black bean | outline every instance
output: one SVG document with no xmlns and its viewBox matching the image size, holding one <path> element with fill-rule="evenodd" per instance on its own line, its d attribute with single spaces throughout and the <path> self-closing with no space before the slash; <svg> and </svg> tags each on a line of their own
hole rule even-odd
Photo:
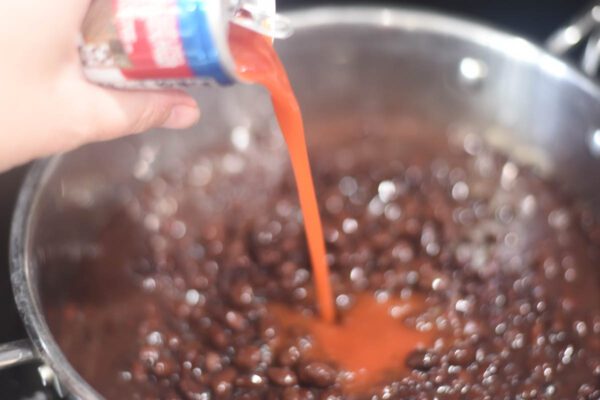
<svg viewBox="0 0 600 400">
<path fill-rule="evenodd" d="M 293 286 L 294 276 L 299 267 L 295 262 L 287 261 L 283 263 L 278 267 L 278 274 L 282 282 L 289 282 L 290 286 Z"/>
<path fill-rule="evenodd" d="M 221 371 L 223 369 L 223 365 L 221 357 L 218 353 L 214 352 L 211 351 L 206 354 L 205 361 L 205 365 L 208 372 L 213 373 Z"/>
<path fill-rule="evenodd" d="M 169 333 L 166 337 L 166 342 L 169 348 L 174 351 L 178 350 L 181 344 L 181 339 L 177 334 L 173 333 Z"/>
<path fill-rule="evenodd" d="M 243 400 L 260 400 L 264 397 L 261 394 L 253 391 L 244 391 L 244 392 L 240 394 L 236 394 L 236 399 Z"/>
<path fill-rule="evenodd" d="M 160 351 L 158 347 L 154 346 L 146 345 L 141 348 L 139 352 L 139 359 L 150 365 L 154 364 L 158 359 L 160 356 Z"/>
<path fill-rule="evenodd" d="M 440 357 L 436 354 L 425 350 L 415 350 L 408 355 L 405 361 L 406 366 L 411 369 L 414 369 L 423 371 L 427 371 L 434 367 L 438 365 L 440 361 Z"/>
<path fill-rule="evenodd" d="M 261 359 L 261 351 L 259 347 L 255 346 L 248 346 L 240 349 L 237 352 L 234 359 L 234 363 L 239 367 L 243 369 L 249 370 L 254 368 L 260 363 Z"/>
<path fill-rule="evenodd" d="M 281 365 L 286 366 L 291 366 L 295 364 L 300 358 L 300 352 L 296 346 L 288 346 L 281 351 L 278 356 L 278 361 Z"/>
<path fill-rule="evenodd" d="M 261 389 L 266 387 L 268 383 L 267 377 L 259 373 L 252 373 L 248 375 L 243 375 L 239 376 L 236 380 L 236 386 L 241 388 L 250 389 Z"/>
<path fill-rule="evenodd" d="M 236 376 L 236 371 L 232 368 L 227 368 L 222 371 L 218 373 L 211 378 L 211 387 L 213 392 L 217 398 L 228 398 L 232 393 Z"/>
<path fill-rule="evenodd" d="M 240 308 L 245 308 L 249 306 L 253 303 L 255 298 L 253 289 L 251 285 L 246 282 L 238 282 L 231 286 L 229 294 L 230 300 L 233 305 Z"/>
<path fill-rule="evenodd" d="M 337 376 L 337 372 L 334 368 L 327 364 L 322 362 L 312 362 L 299 366 L 298 370 L 299 378 L 304 384 L 317 386 L 323 388 L 329 387 L 335 383 Z"/>
<path fill-rule="evenodd" d="M 282 397 L 283 400 L 311 400 L 315 399 L 314 394 L 309 390 L 305 388 L 297 387 L 288 387 L 283 390 Z"/>
<path fill-rule="evenodd" d="M 219 326 L 214 324 L 209 328 L 208 333 L 211 343 L 218 349 L 223 349 L 230 345 L 230 334 L 226 330 Z"/>
<path fill-rule="evenodd" d="M 136 360 L 132 365 L 131 370 L 133 380 L 137 382 L 145 382 L 147 379 L 147 369 L 145 364 L 146 363 L 140 360 Z"/>
<path fill-rule="evenodd" d="M 319 397 L 319 400 L 341 400 L 344 398 L 343 397 L 339 390 L 331 389 L 329 389 L 322 392 Z"/>
<path fill-rule="evenodd" d="M 183 378 L 178 383 L 179 391 L 183 396 L 185 400 L 195 400 L 206 399 L 211 393 L 202 385 L 196 382 L 190 378 Z"/>
<path fill-rule="evenodd" d="M 174 360 L 169 358 L 165 358 L 158 361 L 153 364 L 151 368 L 154 375 L 159 378 L 166 378 L 177 372 L 177 366 Z"/>
<path fill-rule="evenodd" d="M 267 374 L 270 380 L 276 384 L 280 386 L 291 386 L 297 384 L 297 379 L 296 375 L 293 371 L 288 368 L 271 367 L 267 370 Z"/>
<path fill-rule="evenodd" d="M 324 225 L 336 303 L 342 316 L 351 312 L 362 292 L 384 294 L 393 300 L 424 298 L 424 309 L 397 320 L 411 329 L 432 332 L 436 342 L 422 344 L 434 350 L 415 350 L 371 381 L 356 389 L 349 375 L 331 366 L 344 360 L 329 360 L 318 333 L 303 325 L 291 329 L 271 310 L 275 304 L 310 319 L 317 308 L 310 261 L 292 174 L 268 178 L 263 163 L 249 161 L 243 174 L 224 175 L 230 155 L 203 153 L 200 166 L 187 171 L 184 163 L 145 184 L 140 181 L 140 196 L 130 194 L 125 211 L 98 236 L 103 251 L 69 271 L 86 271 L 63 280 L 67 305 L 57 311 L 49 301 L 49 325 L 70 327 L 56 330 L 67 357 L 106 398 L 263 399 L 386 399 L 585 398 L 600 399 L 600 316 L 596 262 L 600 257 L 600 219 L 594 214 L 527 170 L 486 148 L 481 139 L 469 133 L 455 154 L 432 154 L 439 159 L 429 163 L 429 155 L 386 149 L 375 134 L 373 143 L 328 151 L 325 157 L 315 154 L 315 176 Z M 111 351 L 88 353 L 81 348 L 122 349 L 125 342 L 122 371 L 109 371 Z M 186 188 L 187 178 L 193 174 L 194 190 Z M 399 159 L 387 162 L 387 150 Z M 235 152 L 232 159 L 248 155 Z M 110 385 L 109 375 L 119 384 Z"/>
<path fill-rule="evenodd" d="M 449 362 L 454 365 L 464 366 L 468 366 L 475 358 L 475 353 L 472 347 L 463 347 L 461 348 L 456 348 L 449 351 L 448 358 Z"/>
<path fill-rule="evenodd" d="M 233 310 L 226 312 L 225 317 L 228 327 L 236 331 L 243 331 L 248 326 L 248 322 L 246 318 L 239 312 Z"/>
</svg>

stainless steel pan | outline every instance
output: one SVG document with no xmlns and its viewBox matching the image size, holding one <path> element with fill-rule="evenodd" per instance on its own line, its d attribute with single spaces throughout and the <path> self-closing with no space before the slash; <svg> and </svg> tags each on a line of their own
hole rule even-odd
<svg viewBox="0 0 600 400">
<path fill-rule="evenodd" d="M 374 141 L 370 132 L 377 132 L 377 143 L 391 143 L 380 151 L 401 153 L 411 140 L 432 143 L 441 136 L 463 131 L 478 135 L 524 163 L 533 164 L 541 173 L 551 175 L 573 192 L 599 205 L 600 193 L 600 87 L 573 67 L 524 39 L 476 23 L 426 12 L 398 9 L 353 7 L 345 8 L 316 8 L 290 14 L 297 33 L 278 48 L 289 70 L 306 118 L 310 146 L 332 145 L 349 140 L 363 147 Z M 30 338 L 0 347 L 0 368 L 35 359 L 42 361 L 41 375 L 67 395 L 87 399 L 100 397 L 69 364 L 56 343 L 44 318 L 44 303 L 40 291 L 42 271 L 54 257 L 78 258 L 84 251 L 93 251 L 95 233 L 102 229 L 111 206 L 130 188 L 150 177 L 154 172 L 171 166 L 190 154 L 207 151 L 216 146 L 231 145 L 229 133 L 239 125 L 250 132 L 250 138 L 267 137 L 256 148 L 260 156 L 248 160 L 270 160 L 265 168 L 285 158 L 265 93 L 257 87 L 239 86 L 228 88 L 202 88 L 195 92 L 203 110 L 203 121 L 190 132 L 162 134 L 158 132 L 92 146 L 36 163 L 22 188 L 13 222 L 11 245 L 11 277 L 17 304 Z M 568 29 L 561 30 L 551 39 L 551 49 L 562 53 L 581 40 L 598 24 L 596 7 Z M 586 52 L 585 67 L 591 73 L 597 68 L 597 36 L 593 37 Z"/>
</svg>

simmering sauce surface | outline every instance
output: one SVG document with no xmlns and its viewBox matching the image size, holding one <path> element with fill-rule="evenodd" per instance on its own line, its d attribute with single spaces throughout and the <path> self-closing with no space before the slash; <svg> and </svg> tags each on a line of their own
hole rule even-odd
<svg viewBox="0 0 600 400">
<path fill-rule="evenodd" d="M 52 333 L 73 367 L 107 399 L 140 398 L 325 398 L 331 396 L 352 400 L 379 398 L 464 398 L 538 398 L 531 393 L 545 393 L 561 399 L 598 398 L 600 369 L 600 300 L 598 260 L 600 256 L 600 219 L 524 168 L 507 178 L 505 171 L 515 172 L 516 164 L 483 148 L 478 155 L 441 149 L 427 159 L 418 151 L 402 157 L 402 163 L 374 161 L 368 145 L 345 147 L 356 161 L 350 168 L 338 165 L 332 149 L 315 147 L 315 178 L 325 230 L 337 308 L 336 325 L 318 319 L 317 303 L 292 170 L 274 178 L 271 164 L 256 160 L 254 151 L 238 152 L 247 169 L 233 176 L 222 159 L 233 152 L 228 146 L 198 154 L 136 188 L 103 212 L 112 216 L 89 244 L 78 239 L 42 249 L 42 301 Z M 415 315 L 399 313 L 399 322 L 420 331 L 418 338 L 386 316 L 390 303 L 374 304 L 373 298 L 416 299 Z M 348 373 L 376 364 L 379 356 L 392 369 L 375 371 L 354 389 Z M 415 342 L 415 350 L 404 357 L 394 351 Z M 433 327 L 435 340 L 421 349 L 416 341 L 426 341 Z M 463 172 L 454 181 L 450 171 Z"/>
<path fill-rule="evenodd" d="M 371 294 L 364 293 L 357 296 L 356 301 L 348 312 L 341 315 L 339 323 L 332 324 L 318 318 L 291 312 L 288 308 L 274 304 L 270 309 L 288 329 L 301 330 L 313 337 L 315 342 L 313 353 L 336 361 L 343 370 L 350 374 L 348 380 L 343 383 L 347 390 L 359 392 L 368 389 L 373 382 L 382 381 L 391 370 L 397 373 L 405 369 L 404 359 L 417 348 L 426 348 L 432 344 L 434 336 L 432 331 L 422 332 L 408 326 L 403 321 L 408 316 L 423 311 L 425 305 L 422 297 L 414 295 L 408 300 L 390 299 L 379 301 Z"/>
</svg>

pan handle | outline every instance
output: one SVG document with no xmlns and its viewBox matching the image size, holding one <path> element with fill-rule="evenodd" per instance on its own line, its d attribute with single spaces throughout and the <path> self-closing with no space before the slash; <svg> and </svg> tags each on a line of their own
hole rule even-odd
<svg viewBox="0 0 600 400">
<path fill-rule="evenodd" d="M 33 350 L 33 346 L 29 340 L 25 339 L 0 345 L 0 369 L 7 368 L 36 360 L 37 358 Z"/>
<path fill-rule="evenodd" d="M 546 48 L 552 53 L 559 56 L 563 56 L 573 49 L 577 47 L 585 41 L 586 42 L 582 58 L 580 62 L 581 69 L 589 76 L 596 77 L 600 68 L 600 1 L 594 1 L 588 9 L 576 17 L 567 25 L 555 31 L 549 38 L 546 43 Z"/>
<path fill-rule="evenodd" d="M 24 339 L 2 344 L 0 344 L 0 370 L 9 368 L 33 361 L 40 361 L 40 359 L 33 350 L 33 345 L 30 340 Z M 58 398 L 62 398 L 65 397 L 64 391 L 61 385 L 57 379 L 52 369 L 43 364 L 38 367 L 38 372 L 43 385 L 53 387 Z"/>
</svg>

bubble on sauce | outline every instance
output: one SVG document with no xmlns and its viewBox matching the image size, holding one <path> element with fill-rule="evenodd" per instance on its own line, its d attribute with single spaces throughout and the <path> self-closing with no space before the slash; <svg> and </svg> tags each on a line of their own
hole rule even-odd
<svg viewBox="0 0 600 400">
<path fill-rule="evenodd" d="M 343 310 L 348 308 L 351 304 L 351 301 L 350 297 L 346 294 L 341 294 L 336 297 L 336 304 L 339 308 Z"/>
<path fill-rule="evenodd" d="M 417 284 L 419 280 L 420 276 L 418 272 L 413 270 L 407 272 L 406 277 L 405 279 L 407 284 L 413 286 Z"/>
<path fill-rule="evenodd" d="M 374 216 L 380 216 L 384 213 L 385 205 L 382 201 L 379 196 L 376 196 L 372 198 L 373 199 L 369 202 L 368 209 L 369 213 Z"/>
<path fill-rule="evenodd" d="M 464 135 L 463 142 L 463 147 L 464 151 L 470 155 L 474 156 L 480 153 L 484 148 L 484 144 L 482 139 L 480 135 L 475 133 L 469 132 Z"/>
<path fill-rule="evenodd" d="M 200 294 L 201 293 L 194 289 L 189 289 L 185 294 L 185 300 L 188 305 L 193 306 L 200 304 L 204 304 L 205 300 L 204 296 Z"/>
<path fill-rule="evenodd" d="M 237 150 L 242 151 L 247 150 L 250 144 L 251 136 L 249 128 L 245 126 L 237 126 L 232 129 L 230 136 L 230 139 L 233 145 Z"/>
<path fill-rule="evenodd" d="M 161 196 L 160 198 L 156 199 L 153 205 L 153 211 L 161 216 L 171 216 L 175 214 L 179 208 L 179 204 L 176 198 L 172 196 Z"/>
<path fill-rule="evenodd" d="M 506 246 L 514 248 L 518 246 L 520 239 L 519 235 L 515 232 L 508 232 L 505 236 L 503 241 Z"/>
<path fill-rule="evenodd" d="M 355 178 L 354 178 L 350 176 L 344 176 L 340 181 L 338 186 L 340 191 L 344 196 L 349 197 L 353 195 L 357 192 L 358 188 L 358 184 Z"/>
<path fill-rule="evenodd" d="M 385 206 L 384 212 L 385 218 L 391 221 L 395 221 L 401 218 L 402 214 L 402 210 L 400 206 L 392 203 Z"/>
<path fill-rule="evenodd" d="M 170 232 L 171 236 L 175 239 L 181 239 L 185 236 L 187 231 L 187 227 L 185 223 L 183 221 L 179 220 L 174 220 L 176 221 L 173 221 L 170 228 Z"/>
<path fill-rule="evenodd" d="M 330 195 L 326 200 L 325 207 L 328 212 L 332 214 L 338 214 L 343 210 L 344 206 L 344 201 L 340 196 L 336 195 Z"/>
<path fill-rule="evenodd" d="M 151 213 L 144 215 L 144 219 L 143 223 L 145 228 L 149 231 L 154 232 L 158 232 L 160 228 L 160 221 L 159 217 L 155 214 Z"/>
<path fill-rule="evenodd" d="M 271 243 L 273 239 L 273 235 L 271 232 L 267 231 L 259 231 L 257 235 L 257 239 L 259 244 L 265 245 Z"/>
<path fill-rule="evenodd" d="M 340 232 L 336 229 L 331 227 L 325 229 L 324 234 L 326 242 L 330 243 L 334 243 L 338 240 L 340 236 Z"/>
<path fill-rule="evenodd" d="M 364 269 L 358 266 L 356 266 L 351 269 L 350 276 L 351 281 L 352 281 L 357 284 L 362 284 L 367 282 L 367 280 Z"/>
<path fill-rule="evenodd" d="M 569 227 L 571 221 L 570 216 L 568 211 L 564 209 L 557 209 L 550 212 L 548 216 L 548 222 L 550 226 L 558 230 L 563 230 Z"/>
<path fill-rule="evenodd" d="M 384 303 L 388 302 L 390 298 L 390 294 L 388 291 L 384 290 L 379 290 L 375 292 L 375 298 L 377 302 L 381 304 Z"/>
<path fill-rule="evenodd" d="M 588 331 L 588 329 L 586 323 L 583 321 L 576 321 L 574 324 L 574 328 L 577 333 L 580 337 L 585 337 Z"/>
<path fill-rule="evenodd" d="M 118 377 L 119 375 L 119 380 L 123 382 L 127 382 L 131 381 L 133 376 L 131 372 L 127 371 L 120 371 Z"/>
<path fill-rule="evenodd" d="M 393 247 L 392 252 L 392 256 L 405 263 L 410 262 L 414 257 L 414 251 L 412 247 L 409 243 L 405 241 L 401 241 Z"/>
<path fill-rule="evenodd" d="M 458 311 L 464 314 L 467 314 L 473 311 L 474 307 L 474 303 L 472 299 L 468 299 L 464 298 L 466 299 L 460 299 L 455 302 L 455 307 L 456 311 Z"/>
<path fill-rule="evenodd" d="M 446 160 L 442 159 L 437 159 L 432 162 L 431 166 L 431 170 L 433 174 L 433 176 L 437 179 L 439 183 L 445 183 L 449 173 L 450 168 Z"/>
<path fill-rule="evenodd" d="M 564 278 L 566 282 L 573 283 L 577 278 L 577 273 L 575 268 L 568 268 L 564 273 Z"/>
<path fill-rule="evenodd" d="M 563 351 L 562 354 L 561 363 L 565 365 L 570 364 L 574 355 L 574 349 L 572 345 L 568 345 Z"/>
<path fill-rule="evenodd" d="M 447 289 L 448 285 L 448 280 L 444 277 L 438 277 L 432 280 L 431 287 L 434 291 L 441 291 Z"/>
<path fill-rule="evenodd" d="M 513 189 L 517 176 L 518 178 L 519 171 L 518 167 L 513 163 L 509 161 L 505 163 L 502 169 L 501 174 L 500 182 L 503 189 L 508 190 Z"/>
<path fill-rule="evenodd" d="M 299 288 L 295 288 L 292 294 L 293 294 L 293 298 L 297 300 L 302 300 L 306 298 L 307 298 L 308 292 L 305 287 L 297 287 Z"/>
<path fill-rule="evenodd" d="M 537 209 L 537 201 L 535 196 L 531 194 L 526 196 L 521 200 L 519 209 L 522 216 L 527 217 L 532 217 L 535 213 Z"/>
<path fill-rule="evenodd" d="M 433 256 L 437 255 L 440 251 L 440 246 L 438 242 L 438 237 L 437 233 L 433 224 L 427 221 L 423 226 L 420 239 L 421 245 L 425 250 L 428 255 Z"/>
<path fill-rule="evenodd" d="M 475 160 L 475 168 L 478 173 L 481 177 L 488 178 L 493 178 L 495 174 L 498 167 L 492 155 L 488 154 L 480 154 Z"/>
<path fill-rule="evenodd" d="M 189 171 L 188 182 L 193 186 L 199 187 L 203 187 L 209 184 L 213 177 L 213 165 L 211 161 L 207 159 L 204 159 L 197 162 L 193 165 Z"/>
<path fill-rule="evenodd" d="M 238 154 L 231 153 L 227 153 L 222 157 L 221 165 L 225 173 L 234 175 L 239 174 L 243 171 L 246 166 L 246 160 Z"/>
<path fill-rule="evenodd" d="M 469 189 L 468 185 L 464 182 L 463 181 L 459 181 L 454 184 L 452 188 L 452 197 L 457 201 L 462 201 L 466 200 L 469 196 Z"/>
<path fill-rule="evenodd" d="M 388 180 L 386 180 L 379 183 L 378 188 L 378 197 L 383 203 L 387 203 L 396 198 L 397 194 L 397 189 L 395 183 Z"/>
<path fill-rule="evenodd" d="M 358 229 L 358 223 L 356 219 L 352 218 L 345 218 L 342 224 L 342 230 L 347 234 L 351 234 L 355 233 Z"/>
<path fill-rule="evenodd" d="M 133 170 L 133 176 L 137 179 L 141 181 L 148 182 L 155 176 L 154 164 L 158 152 L 158 148 L 153 146 L 148 145 L 144 145 L 139 149 L 138 157 L 134 165 Z"/>
<path fill-rule="evenodd" d="M 506 225 L 512 222 L 515 216 L 514 211 L 512 207 L 508 205 L 502 205 L 497 209 L 496 214 L 497 220 Z"/>
<path fill-rule="evenodd" d="M 146 336 L 146 343 L 151 346 L 159 346 L 163 344 L 163 336 L 160 332 L 156 331 L 153 331 Z"/>
<path fill-rule="evenodd" d="M 142 282 L 142 287 L 145 291 L 150 292 L 154 291 L 156 289 L 157 285 L 157 284 L 155 279 L 151 277 L 146 277 Z"/>
</svg>

